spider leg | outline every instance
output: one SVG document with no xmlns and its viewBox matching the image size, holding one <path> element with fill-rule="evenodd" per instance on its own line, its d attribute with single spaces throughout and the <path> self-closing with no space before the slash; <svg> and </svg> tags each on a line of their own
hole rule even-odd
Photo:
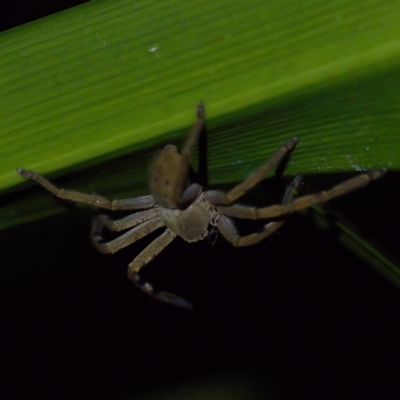
<svg viewBox="0 0 400 400">
<path fill-rule="evenodd" d="M 190 160 L 191 152 L 194 146 L 198 139 L 198 138 L 204 127 L 204 103 L 199 103 L 197 110 L 197 120 L 190 133 L 180 153 L 182 157 L 182 166 L 186 166 L 188 169 Z"/>
<path fill-rule="evenodd" d="M 97 224 L 107 227 L 109 230 L 117 232 L 125 229 L 130 228 L 143 223 L 146 221 L 158 216 L 158 208 L 151 208 L 151 209 L 138 212 L 131 214 L 126 217 L 116 220 L 112 220 L 109 216 L 104 214 L 100 215 L 95 218 Z"/>
<path fill-rule="evenodd" d="M 105 243 L 102 243 L 103 239 L 101 234 L 104 226 L 104 221 L 100 218 L 95 218 L 92 225 L 91 236 L 92 242 L 99 252 L 104 253 L 102 254 L 114 253 L 123 248 L 135 242 L 143 237 L 148 235 L 157 229 L 163 227 L 164 223 L 158 218 L 154 217 L 131 229 L 115 239 Z"/>
<path fill-rule="evenodd" d="M 240 236 L 235 227 L 232 220 L 228 217 L 221 214 L 217 220 L 216 224 L 222 235 L 235 247 L 242 247 L 256 244 L 270 235 L 280 228 L 286 221 L 285 220 L 277 221 L 273 221 L 266 224 L 260 231 L 252 233 L 248 235 Z M 287 204 L 291 202 L 295 191 L 301 182 L 302 178 L 301 176 L 297 176 L 288 187 L 285 192 L 283 199 L 282 204 Z"/>
<path fill-rule="evenodd" d="M 177 176 L 176 175 L 174 192 L 178 192 L 178 208 L 184 208 L 186 202 L 193 201 L 202 190 L 201 186 L 197 184 L 193 184 L 189 186 L 188 190 L 182 192 L 182 191 L 188 178 L 191 152 L 199 137 L 204 128 L 204 106 L 202 102 L 198 104 L 197 113 L 197 119 L 180 153 L 180 165 L 176 172 Z"/>
<path fill-rule="evenodd" d="M 155 240 L 147 247 L 129 264 L 127 274 L 128 278 L 135 283 L 135 285 L 148 295 L 160 301 L 184 308 L 191 309 L 192 305 L 184 299 L 169 292 L 159 291 L 155 290 L 152 285 L 141 278 L 138 273 L 142 267 L 146 265 L 177 237 L 173 232 L 167 230 Z"/>
<path fill-rule="evenodd" d="M 359 188 L 365 185 L 371 181 L 380 177 L 386 172 L 386 169 L 378 169 L 357 176 L 341 183 L 326 191 L 323 191 L 319 193 L 300 197 L 287 204 L 278 205 L 274 205 L 262 208 L 258 208 L 236 204 L 232 206 L 224 207 L 217 206 L 219 212 L 224 215 L 244 219 L 264 219 L 278 217 L 290 213 L 318 204 L 328 201 L 334 198 Z"/>
<path fill-rule="evenodd" d="M 144 196 L 111 201 L 103 197 L 96 195 L 92 195 L 70 190 L 61 189 L 57 187 L 41 175 L 35 172 L 26 170 L 20 168 L 16 171 L 21 175 L 27 178 L 35 181 L 56 196 L 62 199 L 90 204 L 98 207 L 113 210 L 124 210 L 150 208 L 155 203 L 152 195 Z"/>
<path fill-rule="evenodd" d="M 205 198 L 211 203 L 217 205 L 229 205 L 242 196 L 250 189 L 256 185 L 267 176 L 266 175 L 281 162 L 286 155 L 288 151 L 292 149 L 298 141 L 297 137 L 293 137 L 277 150 L 265 164 L 254 173 L 227 193 L 220 191 L 208 191 Z"/>
</svg>

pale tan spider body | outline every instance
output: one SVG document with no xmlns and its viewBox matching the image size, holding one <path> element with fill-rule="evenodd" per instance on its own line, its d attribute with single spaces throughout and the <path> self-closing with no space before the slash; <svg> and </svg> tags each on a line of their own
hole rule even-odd
<svg viewBox="0 0 400 400">
<path fill-rule="evenodd" d="M 170 231 L 181 237 L 188 242 L 193 242 L 201 240 L 207 236 L 209 224 L 212 224 L 212 220 L 216 213 L 212 205 L 205 200 L 203 195 L 199 195 L 195 202 L 184 210 L 175 209 L 171 209 L 163 207 L 159 207 L 159 216 L 161 220 Z"/>
<path fill-rule="evenodd" d="M 18 169 L 18 173 L 37 182 L 56 196 L 67 200 L 86 203 L 110 210 L 141 210 L 120 219 L 114 220 L 102 214 L 93 220 L 91 236 L 93 244 L 103 254 L 112 254 L 163 227 L 165 231 L 151 243 L 129 264 L 127 274 L 129 279 L 144 292 L 161 301 L 190 309 L 192 305 L 180 297 L 170 293 L 157 291 L 139 276 L 139 271 L 146 265 L 178 236 L 188 242 L 195 242 L 203 239 L 208 235 L 210 226 L 216 227 L 225 239 L 236 247 L 248 246 L 258 243 L 284 225 L 285 220 L 275 220 L 268 222 L 257 232 L 242 236 L 238 232 L 231 218 L 254 219 L 269 219 L 285 215 L 331 199 L 358 188 L 383 175 L 387 171 L 383 169 L 366 172 L 348 180 L 326 191 L 293 199 L 294 193 L 301 181 L 301 176 L 296 177 L 286 190 L 281 204 L 258 208 L 234 203 L 249 190 L 256 185 L 274 168 L 281 162 L 298 141 L 296 137 L 290 139 L 274 153 L 266 163 L 244 181 L 226 193 L 219 191 L 202 191 L 202 187 L 197 183 L 191 183 L 189 176 L 189 163 L 191 151 L 204 127 L 204 108 L 202 102 L 197 109 L 197 120 L 180 153 L 174 145 L 168 145 L 155 156 L 150 168 L 149 184 L 152 195 L 111 201 L 102 197 L 58 188 L 36 172 Z M 116 232 L 125 231 L 122 235 L 108 242 L 104 241 L 102 236 L 104 228 Z"/>
<path fill-rule="evenodd" d="M 210 203 L 206 201 L 201 193 L 202 187 L 197 184 L 190 184 L 188 169 L 188 165 L 181 154 L 179 154 L 176 147 L 172 145 L 168 145 L 158 153 L 151 164 L 149 181 L 151 193 L 158 207 L 159 218 L 171 232 L 181 237 L 188 242 L 192 242 L 201 240 L 208 235 L 208 228 L 215 213 Z"/>
</svg>

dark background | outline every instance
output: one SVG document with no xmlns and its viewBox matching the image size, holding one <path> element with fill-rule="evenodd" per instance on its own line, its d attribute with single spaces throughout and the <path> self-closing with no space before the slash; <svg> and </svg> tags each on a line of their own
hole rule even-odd
<svg viewBox="0 0 400 400">
<path fill-rule="evenodd" d="M 0 25 L 0 31 L 4 31 L 30 22 L 44 17 L 87 2 L 88 1 L 70 0 L 60 0 L 56 1 L 42 0 L 31 1 L 25 0 L 4 0 L 1 2 Z"/>
<path fill-rule="evenodd" d="M 248 379 L 261 397 L 227 397 L 232 398 L 261 398 L 272 391 L 277 399 L 328 398 L 397 398 L 399 341 L 398 305 L 400 298 L 399 290 L 338 243 L 335 231 L 321 232 L 312 221 L 311 213 L 293 215 L 280 231 L 256 246 L 236 250 L 219 237 L 214 244 L 207 240 L 189 245 L 178 238 L 142 272 L 157 287 L 183 296 L 194 304 L 194 311 L 188 311 L 157 302 L 137 290 L 126 277 L 126 266 L 159 232 L 111 256 L 100 255 L 89 243 L 90 222 L 95 210 L 66 208 L 65 214 L 1 231 L 2 259 L 0 298 L 2 306 L 2 363 L 5 367 L 2 388 L 10 398 L 26 398 L 36 394 L 42 398 L 77 397 L 109 400 L 130 393 L 133 397 L 157 390 L 163 391 L 211 380 L 226 382 Z M 394 203 L 399 201 L 398 173 L 388 175 L 365 188 L 332 202 L 331 206 L 350 216 L 365 233 L 373 236 L 398 256 L 396 229 L 400 218 Z M 42 188 L 32 187 L 15 194 L 28 197 Z M 252 229 L 247 223 L 239 223 L 241 230 Z M 314 177 L 306 177 L 307 181 L 319 181 Z"/>
<path fill-rule="evenodd" d="M 274 398 L 296 399 L 379 398 L 398 398 L 399 322 L 400 291 L 337 242 L 335 232 L 324 233 L 317 228 L 308 214 L 291 216 L 289 221 L 279 232 L 257 246 L 237 250 L 219 238 L 213 246 L 208 240 L 188 245 L 177 238 L 142 274 L 158 287 L 181 295 L 194 304 L 194 311 L 187 311 L 156 302 L 138 291 L 126 278 L 126 266 L 158 233 L 112 256 L 99 255 L 90 245 L 88 233 L 93 210 L 69 210 L 65 214 L 0 232 L 2 263 L 0 285 L 2 339 L 1 343 L 2 383 L 3 398 L 62 398 L 66 397 L 99 399 L 120 398 L 127 394 L 132 398 L 157 390 L 166 390 L 209 380 L 237 380 L 249 376 L 261 395 L 272 391 Z M 331 205 L 353 220 L 355 224 L 398 257 L 398 239 L 400 188 L 398 174 L 391 173 L 367 187 L 336 201 Z M 7 29 L 77 4 L 70 1 L 56 4 L 44 2 L 10 2 L 8 13 L 2 13 L 1 30 Z M 321 188 L 329 187 L 331 180 L 323 181 L 307 176 L 307 181 Z M 29 196 L 34 188 L 21 191 L 15 196 Z"/>
</svg>

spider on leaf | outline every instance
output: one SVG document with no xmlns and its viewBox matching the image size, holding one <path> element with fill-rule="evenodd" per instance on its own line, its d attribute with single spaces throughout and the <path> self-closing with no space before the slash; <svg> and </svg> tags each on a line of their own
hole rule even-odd
<svg viewBox="0 0 400 400">
<path fill-rule="evenodd" d="M 128 266 L 127 274 L 129 279 L 144 292 L 158 300 L 186 308 L 192 308 L 191 304 L 184 299 L 169 292 L 158 291 L 140 277 L 139 272 L 146 265 L 178 236 L 188 242 L 195 242 L 206 238 L 210 229 L 218 229 L 222 236 L 235 247 L 249 246 L 257 243 L 269 236 L 284 224 L 285 220 L 269 221 L 257 232 L 242 236 L 238 232 L 231 218 L 259 220 L 279 217 L 329 200 L 363 186 L 370 181 L 380 177 L 385 173 L 387 169 L 380 169 L 366 172 L 337 185 L 326 191 L 293 199 L 294 192 L 303 178 L 297 176 L 286 190 L 281 204 L 273 205 L 260 208 L 237 204 L 237 200 L 258 183 L 283 160 L 288 151 L 294 147 L 298 139 L 293 137 L 277 150 L 266 163 L 242 182 L 226 193 L 221 191 L 203 191 L 200 184 L 190 182 L 189 173 L 191 151 L 204 127 L 204 107 L 201 102 L 197 109 L 197 120 L 180 153 L 174 145 L 168 145 L 156 155 L 151 164 L 149 183 L 151 195 L 111 201 L 98 195 L 92 195 L 70 190 L 61 189 L 55 186 L 42 176 L 35 172 L 22 169 L 17 170 L 19 174 L 35 181 L 59 198 L 76 202 L 88 203 L 97 207 L 112 210 L 141 210 L 121 219 L 113 220 L 102 214 L 94 219 L 91 234 L 92 242 L 101 253 L 114 253 L 158 229 L 164 228 L 163 232 L 138 255 L 134 259 Z M 104 242 L 102 235 L 104 227 L 115 232 L 128 230 L 120 236 L 108 242 Z"/>
</svg>

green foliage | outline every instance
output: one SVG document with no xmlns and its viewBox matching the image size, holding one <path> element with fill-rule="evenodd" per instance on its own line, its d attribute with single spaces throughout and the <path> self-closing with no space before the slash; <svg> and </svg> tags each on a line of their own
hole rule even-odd
<svg viewBox="0 0 400 400">
<path fill-rule="evenodd" d="M 152 152 L 167 142 L 179 143 L 192 123 L 197 102 L 205 100 L 209 133 L 209 166 L 211 183 L 218 184 L 241 180 L 265 160 L 280 145 L 291 136 L 299 136 L 300 142 L 293 153 L 287 169 L 288 174 L 302 174 L 360 170 L 381 167 L 398 169 L 400 165 L 400 137 L 398 133 L 400 73 L 400 4 L 392 1 L 371 0 L 361 3 L 355 0 L 328 2 L 321 0 L 298 1 L 205 2 L 195 0 L 190 2 L 176 1 L 135 2 L 94 1 L 0 34 L 0 144 L 0 189 L 7 193 L 33 183 L 24 181 L 15 171 L 17 167 L 31 169 L 50 177 L 70 175 L 69 187 L 115 196 L 145 194 L 147 165 Z M 39 193 L 26 199 L 16 198 L 2 209 L 0 217 L 2 228 L 63 210 L 45 193 Z"/>
</svg>

